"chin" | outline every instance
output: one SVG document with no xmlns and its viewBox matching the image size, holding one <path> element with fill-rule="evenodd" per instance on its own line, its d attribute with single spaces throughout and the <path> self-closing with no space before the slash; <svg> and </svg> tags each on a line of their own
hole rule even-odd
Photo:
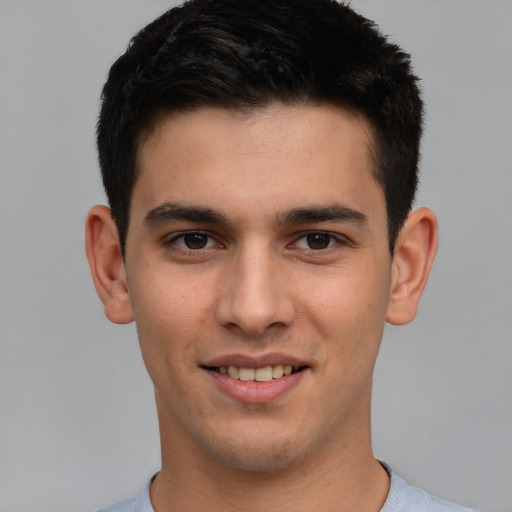
<svg viewBox="0 0 512 512">
<path fill-rule="evenodd" d="M 304 448 L 304 444 L 300 439 L 284 438 L 280 436 L 274 436 L 270 433 L 260 432 L 253 435 L 237 436 L 232 431 L 227 439 L 211 439 L 203 445 L 213 458 L 229 467 L 243 471 L 265 473 L 285 470 L 297 464 L 305 457 L 307 452 Z"/>
<path fill-rule="evenodd" d="M 299 462 L 301 458 L 298 453 L 280 446 L 272 450 L 267 449 L 247 450 L 241 452 L 237 450 L 227 452 L 212 454 L 225 465 L 231 468 L 254 473 L 272 473 L 285 470 L 293 466 Z"/>
</svg>

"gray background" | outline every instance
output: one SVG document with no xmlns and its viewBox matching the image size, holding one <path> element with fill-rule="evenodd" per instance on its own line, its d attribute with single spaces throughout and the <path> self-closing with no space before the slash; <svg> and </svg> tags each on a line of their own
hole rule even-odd
<svg viewBox="0 0 512 512">
<path fill-rule="evenodd" d="M 137 492 L 159 465 L 158 433 L 151 386 L 139 356 L 134 326 L 112 326 L 104 317 L 90 280 L 83 249 L 83 224 L 88 207 L 103 200 L 94 147 L 94 129 L 99 93 L 109 65 L 124 49 L 130 36 L 171 4 L 162 0 L 129 0 L 50 1 L 0 0 L 0 511 L 91 511 Z M 412 325 L 399 328 L 387 327 L 375 378 L 374 433 L 376 453 L 410 481 L 436 494 L 490 512 L 512 510 L 512 126 L 512 2 L 496 0 L 354 0 L 351 5 L 379 23 L 387 34 L 413 54 L 416 71 L 423 78 L 428 114 L 422 164 L 422 185 L 417 203 L 430 206 L 438 213 L 441 229 L 441 248 L 418 316 Z"/>
</svg>

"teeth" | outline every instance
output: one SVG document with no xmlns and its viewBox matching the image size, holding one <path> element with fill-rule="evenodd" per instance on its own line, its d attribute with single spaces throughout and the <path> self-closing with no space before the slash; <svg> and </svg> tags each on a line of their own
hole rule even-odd
<svg viewBox="0 0 512 512">
<path fill-rule="evenodd" d="M 239 368 L 239 379 L 243 381 L 253 381 L 255 377 L 255 371 L 254 369 L 244 368 Z"/>
<path fill-rule="evenodd" d="M 272 377 L 274 378 L 278 378 L 282 377 L 284 373 L 283 370 L 283 365 L 277 365 L 273 367 L 272 368 Z"/>
<path fill-rule="evenodd" d="M 233 366 L 229 366 L 227 369 L 227 373 L 231 378 L 235 379 L 239 379 L 239 371 L 237 367 Z M 221 372 L 222 374 L 222 369 Z"/>
<path fill-rule="evenodd" d="M 266 367 L 257 369 L 255 372 L 255 380 L 260 382 L 271 381 L 272 379 L 272 369 L 271 365 Z"/>
<path fill-rule="evenodd" d="M 227 375 L 234 379 L 244 381 L 250 381 L 267 382 L 290 374 L 294 371 L 292 365 L 276 365 L 256 369 L 233 366 L 224 367 L 226 366 L 219 367 L 219 372 L 224 375 Z"/>
</svg>

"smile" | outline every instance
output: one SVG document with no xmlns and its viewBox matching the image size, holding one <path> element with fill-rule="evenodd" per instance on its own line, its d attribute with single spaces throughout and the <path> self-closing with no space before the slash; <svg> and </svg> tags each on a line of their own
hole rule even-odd
<svg viewBox="0 0 512 512">
<path fill-rule="evenodd" d="M 254 404 L 268 403 L 282 397 L 300 384 L 310 371 L 311 367 L 295 359 L 274 354 L 258 358 L 252 358 L 241 356 L 221 357 L 213 361 L 209 361 L 207 365 L 201 365 L 213 381 L 220 392 L 231 399 L 238 402 Z M 284 360 L 286 364 L 282 364 L 277 361 Z"/>
<path fill-rule="evenodd" d="M 233 379 L 247 382 L 252 381 L 263 382 L 267 382 L 274 379 L 278 379 L 299 371 L 304 367 L 295 368 L 291 365 L 279 365 L 268 366 L 257 368 L 240 367 L 232 365 L 228 366 L 211 367 L 207 368 L 221 374 L 229 376 Z"/>
</svg>

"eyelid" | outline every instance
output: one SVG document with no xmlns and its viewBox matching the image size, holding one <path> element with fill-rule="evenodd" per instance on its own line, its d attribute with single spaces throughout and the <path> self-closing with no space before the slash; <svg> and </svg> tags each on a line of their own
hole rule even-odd
<svg viewBox="0 0 512 512">
<path fill-rule="evenodd" d="M 315 253 L 319 253 L 331 250 L 337 246 L 341 246 L 348 245 L 351 243 L 349 239 L 343 235 L 337 233 L 333 233 L 329 231 L 319 230 L 311 230 L 300 233 L 290 245 L 297 246 L 298 242 L 302 240 L 305 240 L 307 236 L 312 235 L 319 234 L 329 236 L 331 239 L 330 243 L 327 248 L 321 249 L 315 249 L 308 247 L 299 248 L 299 249 Z M 331 243 L 332 240 L 335 243 Z"/>
<path fill-rule="evenodd" d="M 183 252 L 191 253 L 195 253 L 208 250 L 213 248 L 212 242 L 217 246 L 223 246 L 218 242 L 217 238 L 210 233 L 206 231 L 197 229 L 191 229 L 183 231 L 176 232 L 171 235 L 164 238 L 164 246 L 175 246 L 179 250 Z M 184 240 L 184 236 L 195 234 L 203 235 L 208 238 L 206 246 L 202 248 L 196 249 L 192 249 L 185 246 L 181 247 L 177 242 L 179 239 Z"/>
<path fill-rule="evenodd" d="M 198 253 L 207 251 L 216 248 L 222 248 L 226 245 L 221 241 L 219 241 L 219 236 L 211 233 L 206 230 L 194 229 L 189 229 L 183 231 L 175 232 L 163 238 L 163 245 L 167 247 L 174 246 L 175 249 L 184 253 Z M 337 246 L 347 246 L 352 244 L 352 241 L 346 236 L 339 233 L 334 233 L 329 231 L 317 230 L 302 231 L 296 234 L 291 242 L 287 246 L 288 249 L 296 249 L 313 253 L 320 254 L 331 250 L 335 250 Z M 314 235 L 317 234 L 322 234 L 330 237 L 330 242 L 327 248 L 321 249 L 315 249 L 308 247 L 297 247 L 300 240 L 305 240 L 308 235 Z M 184 239 L 185 236 L 191 234 L 199 234 L 208 237 L 207 246 L 197 249 L 192 249 L 185 246 L 182 247 L 175 242 Z"/>
</svg>

